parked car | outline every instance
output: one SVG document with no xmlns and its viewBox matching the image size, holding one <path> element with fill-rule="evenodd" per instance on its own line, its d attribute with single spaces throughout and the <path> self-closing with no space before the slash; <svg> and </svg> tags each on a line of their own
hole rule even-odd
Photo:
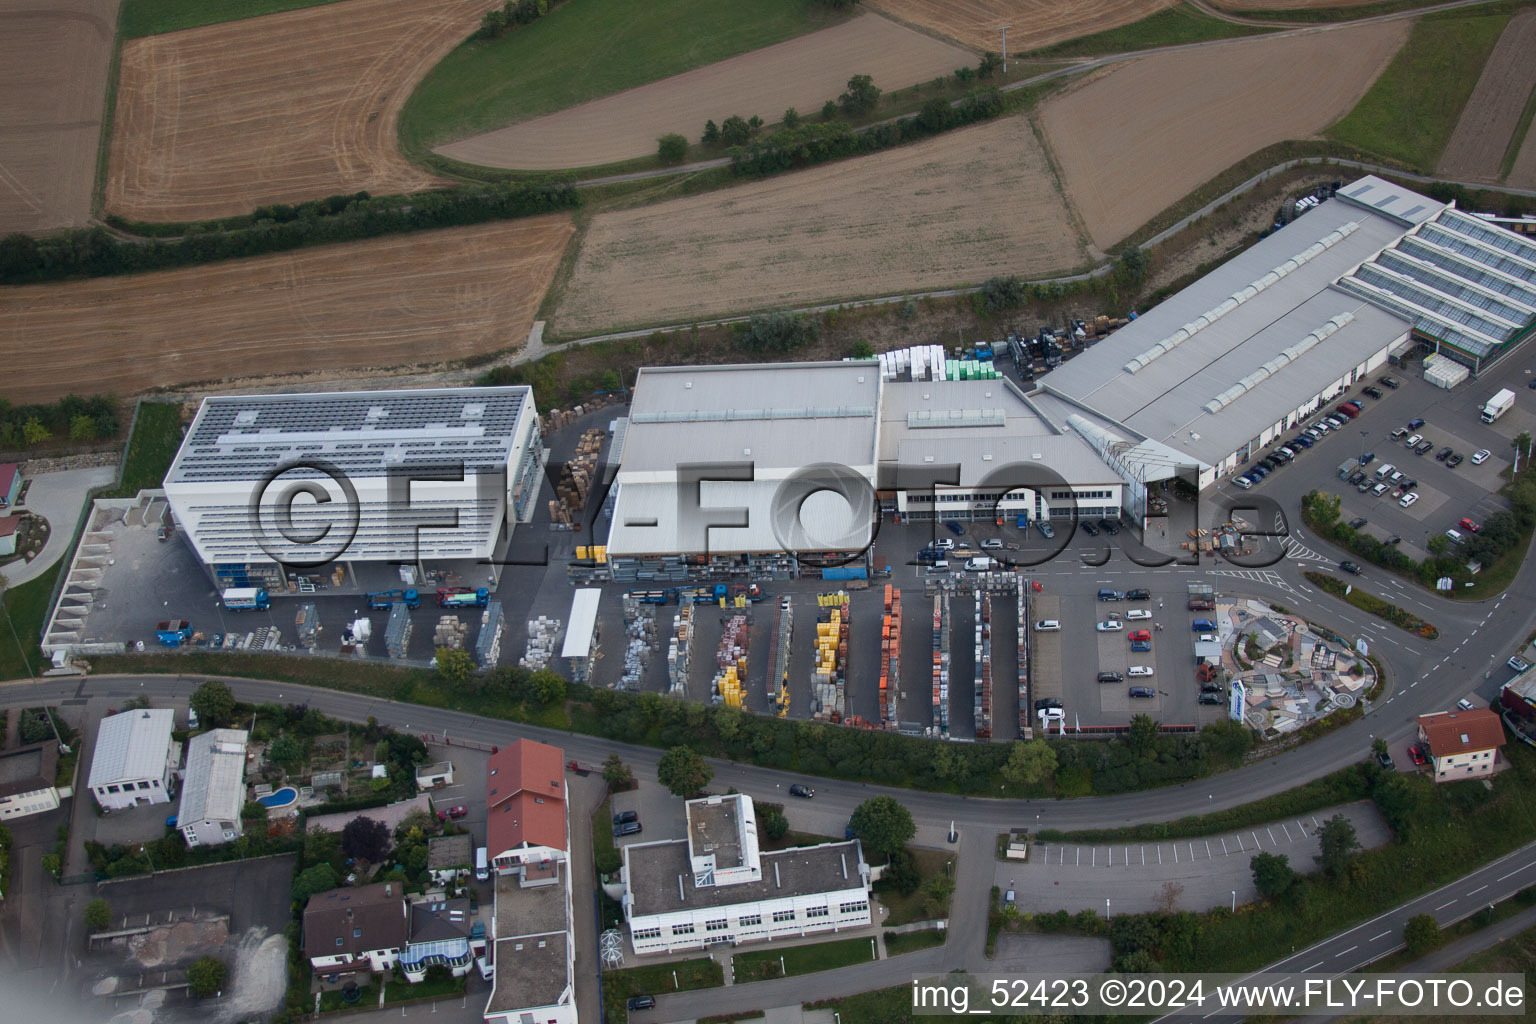
<svg viewBox="0 0 1536 1024">
<path fill-rule="evenodd" d="M 1115 620 L 1107 620 L 1097 623 L 1096 630 L 1100 632 L 1108 632 L 1119 631 L 1124 628 L 1123 623 Z"/>
<path fill-rule="evenodd" d="M 1491 457 L 1491 451 L 1484 449 L 1476 451 L 1471 457 L 1471 460 L 1474 465 L 1480 465 Z"/>
<path fill-rule="evenodd" d="M 1459 522 L 1459 526 L 1463 529 L 1475 534 L 1480 533 L 1481 525 L 1467 517 L 1462 517 Z"/>
<path fill-rule="evenodd" d="M 1035 523 L 1038 530 L 1045 539 L 1053 539 L 1055 535 L 1055 531 L 1051 524 L 1043 519 L 1038 519 Z"/>
<path fill-rule="evenodd" d="M 1408 508 L 1416 502 L 1419 496 L 1416 492 L 1411 492 L 1404 495 L 1399 501 L 1399 505 L 1404 508 Z"/>
<path fill-rule="evenodd" d="M 1466 698 L 1458 699 L 1457 705 L 1458 709 L 1468 711 L 1476 709 L 1474 703 L 1470 700 Z"/>
<path fill-rule="evenodd" d="M 1464 543 L 1464 535 L 1455 529 L 1446 529 L 1443 534 L 1454 544 L 1459 545 Z"/>
<path fill-rule="evenodd" d="M 1349 419 L 1353 419 L 1359 415 L 1361 410 L 1351 405 L 1341 405 L 1335 409 L 1335 413 Z"/>
<path fill-rule="evenodd" d="M 1348 423 L 1348 418 L 1340 415 L 1332 415 L 1326 418 L 1326 422 L 1335 429 L 1341 429 Z"/>
<path fill-rule="evenodd" d="M 1097 600 L 1103 602 L 1110 602 L 1124 600 L 1126 595 L 1122 591 L 1106 588 L 1102 588 L 1097 591 Z"/>
<path fill-rule="evenodd" d="M 1363 453 L 1359 458 L 1359 464 L 1363 467 L 1370 465 L 1377 458 L 1374 450 Z"/>
<path fill-rule="evenodd" d="M 1385 493 L 1388 489 L 1388 485 L 1384 483 L 1378 483 L 1371 487 L 1370 492 L 1375 496 L 1379 497 Z"/>
<path fill-rule="evenodd" d="M 1424 424 L 1425 420 L 1421 418 L 1414 418 L 1407 423 L 1407 428 L 1411 431 L 1421 428 Z"/>
<path fill-rule="evenodd" d="M 1097 683 L 1119 683 L 1125 681 L 1123 676 L 1120 672 L 1106 671 L 1097 673 Z"/>
<path fill-rule="evenodd" d="M 1394 534 L 1386 539 L 1383 543 L 1387 545 L 1397 545 L 1401 543 L 1402 538 L 1398 535 Z"/>
<path fill-rule="evenodd" d="M 1406 428 L 1399 427 L 1394 429 L 1389 436 L 1391 440 L 1396 441 L 1406 437 L 1409 432 Z"/>
<path fill-rule="evenodd" d="M 1128 670 L 1129 677 L 1150 677 L 1154 675 L 1154 668 L 1150 666 L 1131 666 Z"/>
<path fill-rule="evenodd" d="M 1216 624 L 1213 620 L 1204 618 L 1197 618 L 1192 623 L 1192 632 L 1201 633 L 1214 633 L 1218 630 Z"/>
<path fill-rule="evenodd" d="M 1317 431 L 1322 434 L 1326 434 L 1333 428 L 1324 418 L 1313 424 L 1312 429 Z"/>
<path fill-rule="evenodd" d="M 1362 393 L 1374 399 L 1381 399 L 1384 393 L 1374 386 L 1368 386 L 1362 387 Z"/>
<path fill-rule="evenodd" d="M 1099 532 L 1098 528 L 1090 521 L 1084 520 L 1078 524 L 1081 530 L 1091 536 L 1097 536 Z M 1244 479 L 1244 486 L 1251 486 L 1251 482 L 1247 482 L 1243 477 L 1237 479 Z M 1238 481 L 1234 480 L 1235 484 Z"/>
<path fill-rule="evenodd" d="M 1403 442 L 1405 448 L 1414 449 L 1423 439 L 1421 434 L 1413 433 Z"/>
<path fill-rule="evenodd" d="M 1426 439 L 1414 448 L 1416 455 L 1422 456 L 1434 448 L 1434 443 L 1430 440 Z"/>
<path fill-rule="evenodd" d="M 1381 752 L 1376 755 L 1376 760 L 1381 767 L 1386 770 L 1395 770 L 1395 763 L 1389 753 Z"/>
<path fill-rule="evenodd" d="M 1455 450 L 1450 446 L 1446 446 L 1438 451 L 1435 457 L 1437 461 L 1445 462 Z"/>
<path fill-rule="evenodd" d="M 629 998 L 627 1004 L 627 1009 L 632 1010 L 640 1010 L 651 1009 L 655 1007 L 655 998 L 649 995 L 637 995 Z"/>
<path fill-rule="evenodd" d="M 1115 520 L 1107 519 L 1101 519 L 1098 524 L 1100 528 L 1112 535 L 1117 535 L 1120 529 L 1119 525 Z"/>
<path fill-rule="evenodd" d="M 1400 471 L 1394 471 L 1387 475 L 1388 482 L 1394 486 L 1398 486 L 1406 479 L 1406 475 Z"/>
<path fill-rule="evenodd" d="M 639 820 L 637 811 L 632 810 L 626 810 L 613 815 L 613 825 L 618 826 Z"/>
<path fill-rule="evenodd" d="M 1253 482 L 1247 475 L 1242 476 L 1235 476 L 1232 480 L 1233 485 L 1245 490 L 1249 489 L 1253 486 Z M 1090 534 L 1097 535 L 1097 530 L 1089 530 Z M 1085 529 L 1089 524 L 1083 523 Z"/>
<path fill-rule="evenodd" d="M 1367 524 L 1368 520 L 1364 516 L 1360 517 L 1357 517 L 1349 521 L 1348 525 L 1352 528 L 1357 530 Z"/>
<path fill-rule="evenodd" d="M 1137 653 L 1146 653 L 1151 651 L 1151 644 L 1150 640 L 1133 640 L 1130 645 L 1130 651 Z"/>
<path fill-rule="evenodd" d="M 1418 482 L 1415 478 L 1404 478 L 1398 485 L 1398 489 L 1404 493 L 1416 487 Z"/>
<path fill-rule="evenodd" d="M 945 527 L 957 536 L 965 534 L 965 528 L 957 521 L 949 520 L 944 522 Z"/>
<path fill-rule="evenodd" d="M 1202 692 L 1198 698 L 1198 703 L 1202 705 L 1221 705 L 1225 703 L 1223 695 L 1216 692 Z"/>
<path fill-rule="evenodd" d="M 1147 600 L 1151 598 L 1150 591 L 1144 588 L 1132 588 L 1126 592 L 1126 598 L 1130 600 Z"/>
<path fill-rule="evenodd" d="M 1352 485 L 1358 486 L 1368 479 L 1367 474 L 1362 470 L 1356 470 L 1348 477 L 1346 482 Z"/>
<path fill-rule="evenodd" d="M 1356 485 L 1358 491 L 1363 494 L 1372 488 L 1372 482 L 1368 479 L 1362 479 L 1360 483 Z"/>
<path fill-rule="evenodd" d="M 1306 434 L 1298 434 L 1291 442 L 1292 445 L 1300 445 L 1303 449 L 1312 447 L 1316 442 L 1312 437 Z"/>
<path fill-rule="evenodd" d="M 613 833 L 615 837 L 621 837 L 640 834 L 642 830 L 641 824 L 638 820 L 620 825 L 614 827 Z"/>
<path fill-rule="evenodd" d="M 955 544 L 954 540 L 947 538 L 941 538 L 936 540 L 932 543 L 932 547 L 946 551 L 954 550 Z"/>
<path fill-rule="evenodd" d="M 799 783 L 790 785 L 789 790 L 790 795 L 801 798 L 810 799 L 814 797 L 815 790 Z"/>
<path fill-rule="evenodd" d="M 1129 688 L 1129 697 L 1134 698 L 1143 699 L 1155 697 L 1156 692 L 1153 688 L 1145 686 L 1133 686 Z"/>
<path fill-rule="evenodd" d="M 1153 617 L 1151 611 L 1146 609 L 1129 609 L 1126 614 L 1127 620 L 1149 620 Z"/>
<path fill-rule="evenodd" d="M 1400 386 L 1400 382 L 1389 376 L 1383 376 L 1378 378 L 1378 382 L 1389 389 L 1395 390 Z"/>
<path fill-rule="evenodd" d="M 1408 747 L 1408 754 L 1412 762 L 1416 766 L 1423 766 L 1427 764 L 1427 759 L 1421 748 L 1416 745 Z"/>
<path fill-rule="evenodd" d="M 438 811 L 437 815 L 440 821 L 457 820 L 467 816 L 468 810 L 466 806 L 462 805 L 455 805 Z"/>
<path fill-rule="evenodd" d="M 1530 663 L 1518 656 L 1512 656 L 1506 661 L 1507 666 L 1516 672 L 1521 673 L 1527 671 L 1532 667 Z"/>
<path fill-rule="evenodd" d="M 1037 621 L 1034 627 L 1036 632 L 1049 632 L 1060 631 L 1061 625 L 1059 620 L 1051 619 Z"/>
<path fill-rule="evenodd" d="M 1151 638 L 1150 631 L 1142 629 L 1132 631 L 1129 635 L 1130 641 L 1143 641 L 1150 642 Z"/>
<path fill-rule="evenodd" d="M 1003 541 L 998 538 L 990 538 L 982 541 L 981 548 L 988 550 L 999 550 L 1003 549 L 1004 545 Z"/>
<path fill-rule="evenodd" d="M 1359 566 L 1351 561 L 1346 560 L 1340 562 L 1340 569 L 1353 575 L 1360 575 L 1362 570 Z"/>
</svg>

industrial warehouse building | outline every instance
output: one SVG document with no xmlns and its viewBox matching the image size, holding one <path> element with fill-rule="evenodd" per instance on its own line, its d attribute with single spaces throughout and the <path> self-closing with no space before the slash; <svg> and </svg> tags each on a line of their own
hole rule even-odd
<svg viewBox="0 0 1536 1024">
<path fill-rule="evenodd" d="M 501 387 L 213 397 L 204 400 L 165 479 L 165 488 L 176 521 L 219 587 L 263 587 L 273 592 L 287 591 L 294 572 L 330 573 L 335 567 L 369 563 L 425 564 L 450 560 L 499 561 L 516 523 L 530 519 L 541 481 L 544 457 L 537 415 L 529 387 Z"/>
<path fill-rule="evenodd" d="M 875 359 L 816 363 L 648 368 L 639 372 L 630 415 L 619 431 L 611 459 L 619 465 L 610 497 L 612 518 L 605 552 L 615 579 L 682 579 L 695 570 L 741 570 L 757 575 L 792 576 L 803 558 L 836 560 L 861 552 L 871 543 L 876 509 L 913 519 L 1049 518 L 1119 516 L 1122 478 L 1081 435 L 1053 425 L 1007 380 L 890 380 Z"/>
<path fill-rule="evenodd" d="M 1087 438 L 1128 484 L 1126 507 L 1135 517 L 1144 513 L 1145 485 L 1184 473 L 1207 488 L 1389 361 L 1389 356 L 1421 345 L 1478 372 L 1529 335 L 1536 320 L 1536 241 L 1370 175 L 1343 187 L 1337 195 L 1157 306 L 1101 344 L 1051 373 L 1031 399 L 1053 422 Z"/>
</svg>

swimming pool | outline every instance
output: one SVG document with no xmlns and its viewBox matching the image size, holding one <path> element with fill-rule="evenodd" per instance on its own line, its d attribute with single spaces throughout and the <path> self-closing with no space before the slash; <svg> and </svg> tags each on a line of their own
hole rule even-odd
<svg viewBox="0 0 1536 1024">
<path fill-rule="evenodd" d="M 286 806 L 296 801 L 298 794 L 294 787 L 285 787 L 267 796 L 259 798 L 259 802 L 269 808 L 276 808 Z"/>
</svg>

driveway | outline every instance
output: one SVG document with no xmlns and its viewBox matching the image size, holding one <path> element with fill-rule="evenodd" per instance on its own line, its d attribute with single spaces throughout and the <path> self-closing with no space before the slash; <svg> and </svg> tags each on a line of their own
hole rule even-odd
<svg viewBox="0 0 1536 1024">
<path fill-rule="evenodd" d="M 26 511 L 42 517 L 50 524 L 50 534 L 42 552 L 29 563 L 11 563 L 3 571 L 10 585 L 14 586 L 40 576 L 65 556 L 73 540 L 75 529 L 85 508 L 86 496 L 92 488 L 109 485 L 117 479 L 117 467 L 108 466 L 47 473 L 28 478 L 31 482 L 24 502 L 18 504 L 14 511 Z"/>
</svg>

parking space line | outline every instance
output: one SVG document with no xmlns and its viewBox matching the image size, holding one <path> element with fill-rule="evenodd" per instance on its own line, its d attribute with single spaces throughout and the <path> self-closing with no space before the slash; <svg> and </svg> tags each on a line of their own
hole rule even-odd
<svg viewBox="0 0 1536 1024">
<path fill-rule="evenodd" d="M 1212 854 L 1210 848 L 1208 839 L 1205 843 L 1208 859 L 1212 859 Z M 1193 849 L 1191 843 L 1191 848 L 1192 860 L 1193 858 Z"/>
<path fill-rule="evenodd" d="M 1160 844 L 1157 848 L 1158 854 L 1158 863 L 1161 865 L 1163 861 L 1161 852 L 1161 848 Z"/>
<path fill-rule="evenodd" d="M 1080 846 L 1076 852 L 1076 857 L 1075 866 L 1080 866 Z"/>
<path fill-rule="evenodd" d="M 1286 834 L 1289 842 L 1294 842 L 1295 840 L 1291 836 L 1286 825 L 1282 822 L 1282 827 Z"/>
<path fill-rule="evenodd" d="M 1254 839 L 1256 848 L 1261 848 L 1261 844 L 1257 837 L 1256 832 L 1251 831 L 1251 835 Z"/>
<path fill-rule="evenodd" d="M 1241 841 L 1240 834 L 1233 837 L 1235 838 L 1239 845 L 1239 852 L 1245 852 L 1245 848 Z"/>
<path fill-rule="evenodd" d="M 1274 836 L 1271 828 L 1267 827 L 1266 830 L 1270 837 L 1272 843 L 1278 843 Z"/>
<path fill-rule="evenodd" d="M 1226 845 L 1224 837 L 1221 841 L 1223 849 L 1224 855 L 1227 855 L 1227 850 Z"/>
<path fill-rule="evenodd" d="M 1091 866 L 1096 866 L 1096 847 L 1091 850 Z"/>
</svg>

